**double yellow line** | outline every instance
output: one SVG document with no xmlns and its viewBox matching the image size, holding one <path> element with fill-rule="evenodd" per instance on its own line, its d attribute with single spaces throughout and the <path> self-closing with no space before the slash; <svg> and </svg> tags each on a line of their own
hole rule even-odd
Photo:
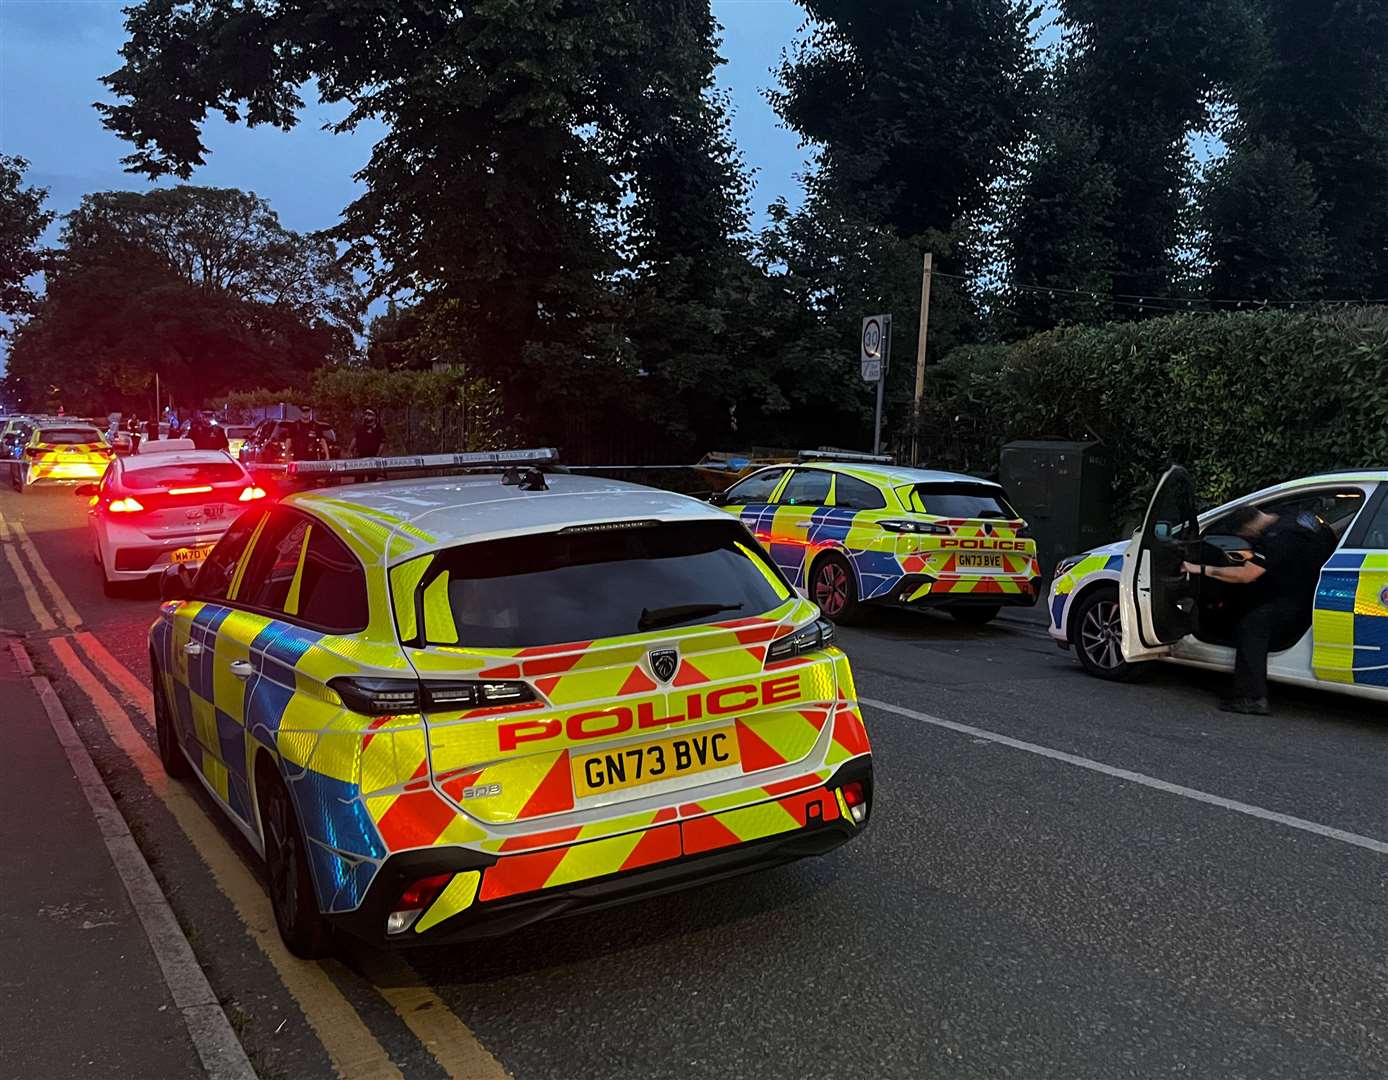
<svg viewBox="0 0 1388 1080">
<path fill-rule="evenodd" d="M 133 708 L 153 724 L 153 699 L 150 687 L 120 662 L 92 633 L 75 629 L 83 622 L 48 570 L 21 523 L 0 517 L 0 546 L 20 585 L 30 611 L 42 631 L 59 630 L 50 609 L 57 611 L 64 633 L 47 641 L 61 667 L 92 704 L 107 733 L 170 813 L 200 856 L 262 954 L 267 958 L 318 1038 L 338 1075 L 346 1080 L 400 1080 L 402 1074 L 331 976 L 344 974 L 338 961 L 310 962 L 293 957 L 281 943 L 266 892 L 185 785 L 170 782 L 147 739 L 132 722 L 128 708 Z M 506 1080 L 506 1071 L 428 985 L 398 955 L 362 946 L 353 962 L 453 1080 Z M 36 577 L 50 596 L 52 609 L 35 584 Z M 21 550 L 34 570 L 31 576 L 20 556 Z M 103 673 L 115 693 L 96 674 Z"/>
</svg>

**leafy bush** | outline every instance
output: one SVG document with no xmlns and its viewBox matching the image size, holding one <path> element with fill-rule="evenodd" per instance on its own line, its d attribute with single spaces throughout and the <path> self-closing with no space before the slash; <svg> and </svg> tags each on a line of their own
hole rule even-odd
<svg viewBox="0 0 1388 1080">
<path fill-rule="evenodd" d="M 951 467 L 982 459 L 995 464 L 1002 443 L 1017 438 L 1097 439 L 1116 450 L 1116 512 L 1128 518 L 1144 503 L 1157 475 L 1172 462 L 1188 467 L 1205 497 L 1217 501 L 1285 479 L 1337 469 L 1388 465 L 1388 311 L 1374 307 L 1328 312 L 1265 312 L 1176 316 L 1139 322 L 1057 329 L 1008 346 L 956 350 L 930 372 L 921 429 L 929 464 Z"/>
</svg>

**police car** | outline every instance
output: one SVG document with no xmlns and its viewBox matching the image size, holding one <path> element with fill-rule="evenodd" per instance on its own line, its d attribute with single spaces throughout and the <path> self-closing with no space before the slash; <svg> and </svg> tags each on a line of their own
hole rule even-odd
<svg viewBox="0 0 1388 1080">
<path fill-rule="evenodd" d="M 1214 670 L 1233 669 L 1232 628 L 1238 605 L 1237 586 L 1182 573 L 1182 561 L 1217 565 L 1239 560 L 1249 545 L 1228 526 L 1232 513 L 1251 504 L 1280 517 L 1300 520 L 1326 535 L 1326 558 L 1303 625 L 1291 629 L 1270 655 L 1268 673 L 1271 680 L 1323 687 L 1363 697 L 1388 700 L 1388 471 L 1347 472 L 1303 478 L 1258 491 L 1197 516 L 1193 483 L 1184 469 L 1168 471 L 1155 492 L 1141 530 L 1131 539 L 1068 558 L 1058 565 L 1049 598 L 1050 634 L 1063 648 L 1074 647 L 1086 672 L 1105 679 L 1125 679 L 1139 662 L 1162 659 Z"/>
<path fill-rule="evenodd" d="M 195 775 L 266 862 L 273 908 L 284 940 L 301 957 L 325 953 L 336 927 L 384 943 L 426 943 L 500 934 L 550 916 L 605 905 L 828 851 L 856 835 L 868 820 L 872 796 L 871 753 L 847 660 L 813 605 L 798 597 L 741 525 L 696 499 L 629 484 L 538 470 L 556 459 L 552 451 L 291 463 L 286 484 L 324 476 L 398 474 L 447 466 L 475 472 L 302 490 L 240 515 L 195 575 L 187 567 L 167 570 L 160 613 L 149 634 L 159 752 L 170 775 Z"/>
<path fill-rule="evenodd" d="M 31 430 L 12 468 L 11 478 L 14 489 L 21 494 L 41 484 L 56 484 L 81 483 L 101 478 L 115 453 L 97 427 L 86 423 L 56 420 L 38 422 Z"/>
<path fill-rule="evenodd" d="M 712 500 L 741 518 L 790 581 L 818 604 L 825 616 L 838 622 L 852 617 L 861 604 L 873 603 L 914 608 L 936 607 L 967 623 L 985 624 L 1005 606 L 1032 606 L 1037 600 L 1040 574 L 1035 545 L 1024 520 L 1008 503 L 1001 486 L 967 475 L 892 466 L 881 459 L 846 460 L 846 454 L 827 458 L 806 451 L 799 462 L 761 468 Z"/>
</svg>

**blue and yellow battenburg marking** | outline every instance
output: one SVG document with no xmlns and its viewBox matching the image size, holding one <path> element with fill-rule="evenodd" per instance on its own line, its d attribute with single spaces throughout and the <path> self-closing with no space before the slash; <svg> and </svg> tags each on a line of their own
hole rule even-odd
<svg viewBox="0 0 1388 1080">
<path fill-rule="evenodd" d="M 474 905 L 837 819 L 840 805 L 824 786 L 839 764 L 870 752 L 847 660 L 840 651 L 768 663 L 769 644 L 816 618 L 814 605 L 793 596 L 768 615 L 627 638 L 516 650 L 402 649 L 395 634 L 410 637 L 414 606 L 398 600 L 412 595 L 430 559 L 431 536 L 396 522 L 386 513 L 341 499 L 297 496 L 292 503 L 330 525 L 364 562 L 371 612 L 363 635 L 332 635 L 217 603 L 193 601 L 166 603 L 149 635 L 184 748 L 219 799 L 252 832 L 258 831 L 254 805 L 256 758 L 268 751 L 298 807 L 322 911 L 343 913 L 359 906 L 384 860 L 395 851 L 461 844 L 497 860 L 485 871 L 456 874 L 414 928 L 420 933 Z M 635 812 L 618 798 L 578 796 L 571 781 L 572 760 L 587 744 L 568 736 L 573 717 L 644 706 L 665 719 L 677 693 L 694 695 L 773 676 L 794 681 L 795 700 L 730 717 L 741 749 L 736 775 L 779 769 L 775 783 L 751 777 L 746 785 L 704 802 L 684 802 L 672 790 L 668 804 Z M 441 713 L 367 717 L 351 712 L 327 683 L 336 676 L 413 674 L 527 680 L 544 698 L 528 705 Z M 652 642 L 679 639 L 680 665 L 668 691 L 651 678 L 645 657 Z M 566 732 L 542 746 L 525 742 L 503 751 L 497 733 L 510 723 Z M 262 519 L 233 576 L 233 601 L 263 526 Z M 426 606 L 426 620 L 448 618 L 447 609 Z M 231 672 L 236 660 L 251 665 L 248 677 Z M 496 792 L 474 800 L 470 791 Z"/>
<path fill-rule="evenodd" d="M 1313 668 L 1318 678 L 1337 683 L 1388 687 L 1388 553 L 1345 552 L 1334 554 L 1323 569 L 1316 596 L 1313 618 Z"/>
</svg>

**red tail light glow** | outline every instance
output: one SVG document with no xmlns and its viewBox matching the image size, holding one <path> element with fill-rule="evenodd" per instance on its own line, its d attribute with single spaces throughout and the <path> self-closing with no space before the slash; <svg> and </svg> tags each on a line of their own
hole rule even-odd
<svg viewBox="0 0 1388 1080">
<path fill-rule="evenodd" d="M 397 934 L 407 930 L 440 894 L 452 878 L 452 873 L 444 873 L 417 880 L 407 887 L 393 906 L 387 919 L 386 930 L 388 934 Z"/>
<path fill-rule="evenodd" d="M 112 501 L 109 505 L 108 509 L 114 513 L 130 513 L 143 511 L 145 508 L 139 501 L 132 497 L 124 497 Z"/>
<path fill-rule="evenodd" d="M 168 494 L 173 495 L 179 495 L 199 493 L 207 493 L 213 490 L 211 485 L 196 486 L 176 488 L 169 489 Z"/>
<path fill-rule="evenodd" d="M 247 502 L 267 497 L 265 492 L 260 486 L 253 486 L 243 489 L 239 497 L 239 501 L 243 502 Z"/>
</svg>

